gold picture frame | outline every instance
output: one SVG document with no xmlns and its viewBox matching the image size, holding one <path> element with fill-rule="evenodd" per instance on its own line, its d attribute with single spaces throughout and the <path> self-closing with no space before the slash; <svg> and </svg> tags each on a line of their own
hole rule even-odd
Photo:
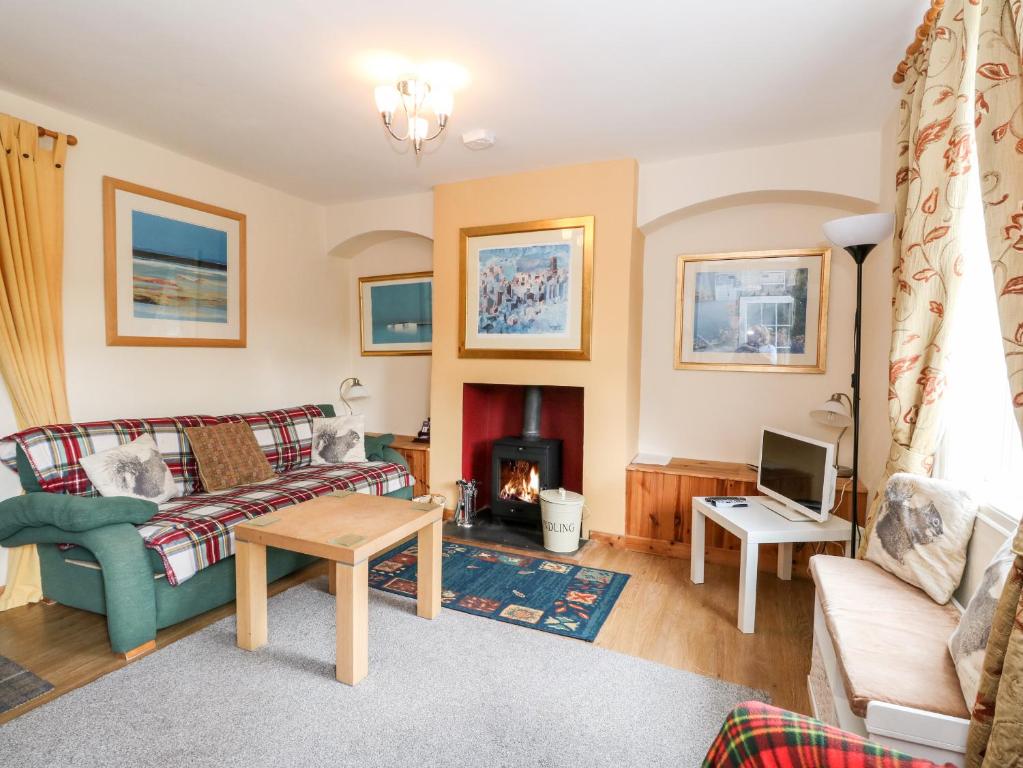
<svg viewBox="0 0 1023 768">
<path fill-rule="evenodd" d="M 359 278 L 359 312 L 360 346 L 362 356 L 403 356 L 432 355 L 432 287 L 433 271 L 404 273 L 388 275 L 366 276 Z M 418 340 L 383 342 L 374 342 L 372 338 L 367 341 L 367 330 L 372 334 L 373 326 L 372 317 L 375 307 L 371 293 L 367 302 L 367 290 L 379 284 L 388 284 L 395 286 L 426 283 L 430 283 L 431 302 L 429 323 L 431 329 L 429 342 Z M 415 322 L 419 326 L 425 325 L 421 317 L 400 322 L 402 326 Z M 395 296 L 396 300 L 407 306 L 409 302 L 400 296 Z M 367 324 L 367 313 L 371 316 L 371 322 Z M 397 330 L 396 335 L 400 336 L 401 332 Z"/>
<path fill-rule="evenodd" d="M 247 347 L 246 216 L 240 213 L 105 175 L 103 179 L 104 231 L 104 276 L 106 341 L 109 346 Z M 146 241 L 140 244 L 144 224 Z"/>
<path fill-rule="evenodd" d="M 682 255 L 678 256 L 675 302 L 674 367 L 679 370 L 704 370 L 819 374 L 826 372 L 828 306 L 831 252 L 829 248 Z M 714 343 L 696 330 L 701 323 L 712 332 L 719 331 Z M 702 302 L 708 307 L 698 322 Z M 706 268 L 720 262 L 720 271 Z M 699 274 L 711 275 L 700 284 Z M 757 362 L 746 362 L 754 355 Z"/>
<path fill-rule="evenodd" d="M 458 355 L 462 358 L 589 360 L 591 345 L 594 239 L 595 221 L 593 215 L 464 228 L 460 230 L 459 346 Z M 481 325 L 481 291 L 480 272 L 483 254 L 500 251 L 518 251 L 528 260 L 550 259 L 552 266 L 543 275 L 517 272 L 514 277 L 541 281 L 542 299 L 532 294 L 513 296 L 511 289 L 507 294 L 515 301 L 515 309 L 498 317 L 495 310 L 492 322 Z M 529 317 L 528 322 L 537 326 L 537 331 L 508 331 L 519 317 Z M 491 297 L 490 306 L 502 304 L 499 298 Z M 544 234 L 560 232 L 559 238 Z M 473 288 L 468 284 L 471 276 L 475 281 Z"/>
</svg>

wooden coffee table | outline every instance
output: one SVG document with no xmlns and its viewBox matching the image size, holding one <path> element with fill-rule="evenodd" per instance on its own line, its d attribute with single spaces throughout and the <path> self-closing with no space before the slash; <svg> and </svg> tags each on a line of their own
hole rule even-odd
<svg viewBox="0 0 1023 768">
<path fill-rule="evenodd" d="M 409 501 L 361 494 L 342 496 L 323 496 L 236 526 L 237 646 L 247 650 L 255 650 L 267 642 L 267 601 L 266 546 L 270 546 L 328 559 L 330 592 L 336 595 L 336 680 L 355 686 L 368 672 L 368 561 L 372 556 L 414 534 L 418 534 L 417 615 L 432 620 L 441 609 L 441 573 L 442 507 L 423 509 Z"/>
</svg>

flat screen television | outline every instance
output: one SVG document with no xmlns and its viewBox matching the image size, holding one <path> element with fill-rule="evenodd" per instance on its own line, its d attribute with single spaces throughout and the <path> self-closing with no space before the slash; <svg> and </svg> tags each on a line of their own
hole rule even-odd
<svg viewBox="0 0 1023 768">
<path fill-rule="evenodd" d="M 833 444 L 774 429 L 763 428 L 758 469 L 757 489 L 771 500 L 764 502 L 767 507 L 791 520 L 808 519 L 823 522 L 827 520 L 834 501 L 837 474 Z"/>
</svg>

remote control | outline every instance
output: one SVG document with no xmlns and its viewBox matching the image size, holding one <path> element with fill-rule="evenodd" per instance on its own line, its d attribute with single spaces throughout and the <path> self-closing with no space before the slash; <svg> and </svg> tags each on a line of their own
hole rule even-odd
<svg viewBox="0 0 1023 768">
<path fill-rule="evenodd" d="M 706 501 L 712 504 L 716 507 L 726 508 L 743 507 L 749 506 L 745 497 L 740 497 L 720 496 L 718 497 L 707 497 Z"/>
</svg>

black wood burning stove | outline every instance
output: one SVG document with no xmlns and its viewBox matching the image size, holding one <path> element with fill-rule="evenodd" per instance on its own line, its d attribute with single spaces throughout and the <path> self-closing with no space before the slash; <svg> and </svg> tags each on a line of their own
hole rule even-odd
<svg viewBox="0 0 1023 768">
<path fill-rule="evenodd" d="M 541 438 L 540 433 L 540 418 L 542 391 L 539 386 L 528 386 L 525 393 L 522 437 L 504 437 L 492 443 L 491 512 L 496 517 L 515 522 L 539 524 L 541 517 L 539 498 L 540 490 L 561 486 L 561 462 L 562 440 Z"/>
</svg>

